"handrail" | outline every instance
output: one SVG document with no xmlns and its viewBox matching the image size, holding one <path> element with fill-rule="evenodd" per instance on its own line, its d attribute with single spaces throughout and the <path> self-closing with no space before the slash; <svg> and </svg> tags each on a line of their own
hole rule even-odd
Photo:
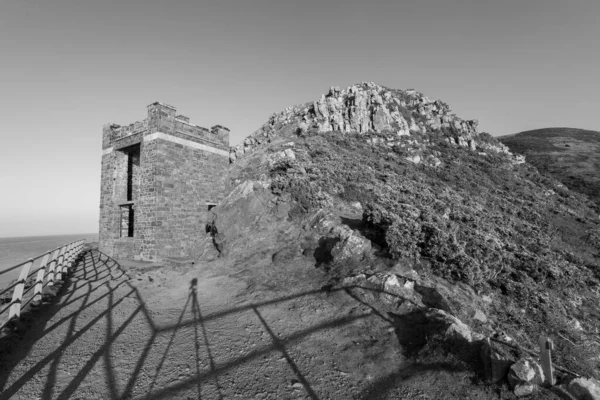
<svg viewBox="0 0 600 400">
<path fill-rule="evenodd" d="M 10 304 L 0 310 L 0 329 L 4 328 L 9 322 L 20 318 L 21 310 L 27 305 L 31 303 L 32 305 L 39 304 L 42 300 L 44 287 L 51 286 L 63 280 L 63 276 L 66 276 L 82 251 L 85 243 L 85 239 L 82 239 L 60 246 L 53 250 L 48 251 L 14 266 L 0 272 L 0 276 L 21 267 L 20 275 L 16 282 L 9 284 L 8 288 L 3 289 L 0 295 L 1 296 L 13 289 L 12 298 Z M 34 269 L 33 266 L 40 259 L 38 266 Z M 8 319 L 3 316 L 8 310 Z M 24 296 L 30 293 L 33 288 L 33 295 Z M 35 281 L 30 280 L 35 274 Z"/>
</svg>

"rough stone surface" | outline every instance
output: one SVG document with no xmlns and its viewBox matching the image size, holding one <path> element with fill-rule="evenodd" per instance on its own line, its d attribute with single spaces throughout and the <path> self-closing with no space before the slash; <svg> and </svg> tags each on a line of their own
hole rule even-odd
<svg viewBox="0 0 600 400">
<path fill-rule="evenodd" d="M 298 134 L 305 135 L 311 132 L 323 132 L 340 131 L 345 133 L 392 132 L 399 136 L 411 135 L 411 132 L 446 132 L 448 143 L 474 150 L 479 149 L 511 154 L 504 145 L 491 144 L 478 140 L 478 122 L 474 120 L 464 120 L 453 114 L 449 105 L 439 100 L 432 101 L 416 90 L 394 90 L 369 82 L 363 82 L 344 89 L 333 87 L 317 101 L 287 108 L 283 111 L 272 115 L 269 121 L 247 138 L 240 145 L 230 148 L 230 159 L 232 163 L 244 154 L 253 151 L 260 146 L 270 142 L 284 125 L 295 125 Z"/>
<path fill-rule="evenodd" d="M 508 373 L 508 380 L 512 387 L 516 390 L 517 387 L 523 385 L 539 385 L 543 383 L 545 379 L 543 371 L 540 365 L 534 360 L 530 358 L 522 358 L 512 365 Z"/>
<path fill-rule="evenodd" d="M 538 387 L 536 385 L 530 384 L 518 384 L 514 389 L 514 394 L 518 397 L 522 397 L 531 395 L 536 391 Z"/>
<path fill-rule="evenodd" d="M 290 207 L 289 203 L 278 203 L 270 190 L 271 181 L 255 181 L 247 180 L 235 187 L 211 212 L 210 220 L 212 243 L 205 241 L 197 249 L 198 255 L 205 254 L 210 255 L 211 251 L 206 251 L 206 246 L 213 246 L 217 248 L 221 256 L 226 256 L 230 260 L 236 260 L 238 256 L 247 257 L 248 249 L 252 249 L 252 256 L 256 259 L 255 263 L 263 263 L 266 259 L 279 262 L 285 252 L 296 253 L 300 228 L 293 225 L 288 219 Z M 282 246 L 292 246 L 282 252 Z"/>
<path fill-rule="evenodd" d="M 360 258 L 371 249 L 371 242 L 358 233 L 345 226 L 335 226 L 332 231 L 333 235 L 339 239 L 331 251 L 331 254 L 334 259 L 339 261 L 351 258 Z"/>
<path fill-rule="evenodd" d="M 584 400 L 600 400 L 600 382 L 591 378 L 587 378 L 582 377 L 572 380 L 567 387 L 568 391 L 574 395 L 577 399 Z"/>
<path fill-rule="evenodd" d="M 427 314 L 428 318 L 444 325 L 443 332 L 447 340 L 456 342 L 460 344 L 465 344 L 473 341 L 473 336 L 469 327 L 457 318 L 442 310 L 438 309 L 430 309 Z"/>
</svg>

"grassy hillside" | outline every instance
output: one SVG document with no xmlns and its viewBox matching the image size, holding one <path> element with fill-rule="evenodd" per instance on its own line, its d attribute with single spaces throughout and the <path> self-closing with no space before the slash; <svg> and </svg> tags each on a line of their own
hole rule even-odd
<svg viewBox="0 0 600 400">
<path fill-rule="evenodd" d="M 311 265 L 322 274 L 322 289 L 331 290 L 354 288 L 353 298 L 394 323 L 398 342 L 423 364 L 431 361 L 420 346 L 436 335 L 421 326 L 425 314 L 440 308 L 465 323 L 480 338 L 505 338 L 519 348 L 537 351 L 539 335 L 548 335 L 556 342 L 555 364 L 582 375 L 598 377 L 600 366 L 600 310 L 600 207 L 577 189 L 589 195 L 599 170 L 595 155 L 600 139 L 597 132 L 559 129 L 523 133 L 499 140 L 476 131 L 476 121 L 466 121 L 451 113 L 449 105 L 413 91 L 398 91 L 366 83 L 343 90 L 334 88 L 311 106 L 292 107 L 272 116 L 265 125 L 230 152 L 232 193 L 214 211 L 214 220 L 209 228 L 215 250 L 208 247 L 204 254 L 227 259 L 245 268 L 259 260 L 268 260 L 263 274 L 256 284 L 284 290 L 277 272 L 290 265 Z M 476 366 L 480 357 L 471 355 L 460 359 Z M 525 155 L 532 165 L 506 148 Z M 407 326 L 414 326 L 417 332 L 405 332 Z"/>
<path fill-rule="evenodd" d="M 537 167 L 542 173 L 547 174 L 562 182 L 569 188 L 589 196 L 596 204 L 600 205 L 600 132 L 587 130 L 567 128 L 546 128 L 523 132 L 513 135 L 497 138 L 504 144 L 509 147 L 512 152 L 525 155 L 528 162 Z"/>
<path fill-rule="evenodd" d="M 548 333 L 557 339 L 558 363 L 583 374 L 593 375 L 598 367 L 598 350 L 594 335 L 600 330 L 600 314 L 596 305 L 600 302 L 600 225 L 596 206 L 585 197 L 567 189 L 558 182 L 541 174 L 527 163 L 517 164 L 510 155 L 475 151 L 451 145 L 441 136 L 427 134 L 398 137 L 393 134 L 347 134 L 328 132 L 298 137 L 289 133 L 248 159 L 233 165 L 233 180 L 270 178 L 271 191 L 289 206 L 289 220 L 300 226 L 317 213 L 334 208 L 336 204 L 343 203 L 362 208 L 362 217 L 342 219 L 346 224 L 372 241 L 375 249 L 371 258 L 337 261 L 318 257 L 328 237 L 316 235 L 301 245 L 305 254 L 315 257 L 314 264 L 327 270 L 334 283 L 365 270 L 385 270 L 396 262 L 412 268 L 422 276 L 442 278 L 451 285 L 466 284 L 481 296 L 493 299 L 486 324 L 480 327 L 483 332 L 506 332 L 521 344 L 535 350 L 539 333 Z M 424 161 L 434 155 L 442 162 L 436 166 L 408 161 L 416 148 Z M 291 147 L 295 159 L 275 157 Z"/>
</svg>

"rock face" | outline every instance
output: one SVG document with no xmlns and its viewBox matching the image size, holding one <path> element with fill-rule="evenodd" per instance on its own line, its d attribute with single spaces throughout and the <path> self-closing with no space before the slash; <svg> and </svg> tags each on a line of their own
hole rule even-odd
<svg viewBox="0 0 600 400">
<path fill-rule="evenodd" d="M 277 202 L 269 189 L 270 181 L 255 181 L 247 180 L 235 187 L 225 199 L 216 207 L 212 211 L 212 220 L 207 226 L 207 230 L 210 234 L 202 245 L 198 247 L 198 252 L 195 256 L 205 261 L 220 256 L 227 256 L 233 260 L 250 256 L 260 260 L 265 259 L 270 259 L 271 255 L 282 249 L 281 243 L 295 243 L 298 229 L 287 220 L 290 205 Z M 248 248 L 252 248 L 253 252 L 247 252 Z M 214 249 L 218 251 L 216 255 Z"/>
<path fill-rule="evenodd" d="M 312 132 L 321 132 L 340 131 L 345 133 L 390 132 L 403 136 L 413 133 L 431 133 L 448 135 L 448 142 L 455 145 L 469 148 L 473 151 L 480 147 L 497 152 L 509 153 L 507 148 L 499 144 L 490 145 L 486 142 L 478 142 L 477 120 L 465 120 L 453 114 L 450 106 L 442 101 L 438 100 L 433 101 L 415 90 L 402 90 L 390 89 L 371 82 L 363 82 L 344 89 L 333 87 L 317 101 L 287 108 L 282 112 L 272 115 L 268 122 L 244 140 L 242 144 L 230 148 L 230 161 L 234 162 L 245 153 L 252 151 L 262 144 L 270 142 L 282 128 L 288 125 L 302 135 Z M 411 161 L 417 163 L 421 160 Z"/>
</svg>

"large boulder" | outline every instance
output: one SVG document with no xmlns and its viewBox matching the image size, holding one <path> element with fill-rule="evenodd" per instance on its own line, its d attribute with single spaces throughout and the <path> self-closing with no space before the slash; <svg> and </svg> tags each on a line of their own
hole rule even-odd
<svg viewBox="0 0 600 400">
<path fill-rule="evenodd" d="M 212 246 L 220 253 L 219 257 L 228 256 L 235 258 L 252 256 L 258 258 L 271 260 L 271 255 L 282 249 L 286 243 L 295 241 L 301 229 L 288 221 L 288 215 L 291 207 L 290 203 L 281 202 L 271 193 L 269 180 L 257 181 L 247 180 L 234 188 L 227 197 L 211 210 L 212 219 L 207 226 L 207 234 L 211 240 L 203 240 L 203 246 L 198 246 L 196 257 L 207 261 L 215 257 L 214 251 L 206 248 Z"/>
</svg>

